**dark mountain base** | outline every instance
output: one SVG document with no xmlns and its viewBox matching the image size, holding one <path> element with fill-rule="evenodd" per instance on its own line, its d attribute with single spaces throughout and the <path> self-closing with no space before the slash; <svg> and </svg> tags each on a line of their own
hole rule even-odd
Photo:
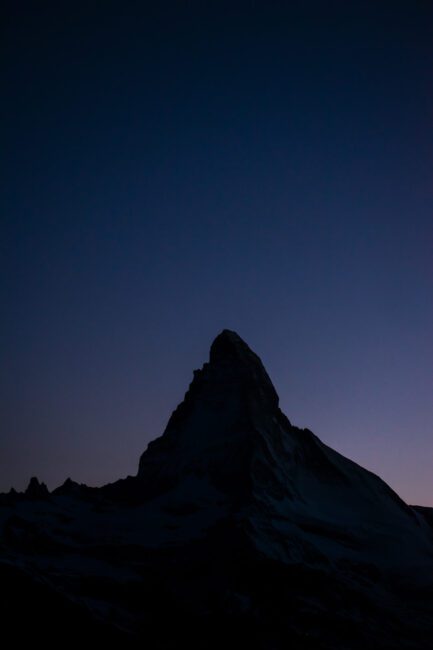
<svg viewBox="0 0 433 650">
<path fill-rule="evenodd" d="M 182 548 L 150 552 L 140 548 L 101 548 L 91 551 L 110 565 L 133 565 L 141 579 L 118 583 L 105 577 L 63 576 L 60 581 L 54 576 L 36 577 L 15 566 L 2 564 L 0 570 L 3 630 L 17 643 L 41 643 L 45 648 L 76 647 L 85 640 L 96 644 L 115 643 L 124 648 L 143 647 L 143 643 L 156 650 L 186 648 L 196 650 L 245 647 L 260 650 L 336 650 L 395 649 L 430 650 L 433 637 L 433 593 L 411 593 L 395 584 L 390 584 L 372 567 L 355 567 L 345 580 L 328 569 L 315 569 L 300 565 L 287 566 L 257 553 L 234 523 L 227 521 L 205 541 Z M 98 616 L 98 608 L 85 606 L 102 601 L 105 606 Z"/>
</svg>

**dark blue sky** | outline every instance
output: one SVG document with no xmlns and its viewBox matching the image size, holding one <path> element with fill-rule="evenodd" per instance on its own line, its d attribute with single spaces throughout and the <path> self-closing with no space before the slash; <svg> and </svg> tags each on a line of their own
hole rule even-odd
<svg viewBox="0 0 433 650">
<path fill-rule="evenodd" d="M 280 395 L 282 408 L 296 425 L 312 428 L 325 442 L 380 475 L 409 502 L 433 505 L 433 299 L 433 181 L 433 5 L 429 2 L 126 2 L 8 2 L 2 36 L 2 264 L 0 489 L 23 488 L 32 473 L 54 487 L 68 476 L 96 485 L 136 471 L 139 456 L 149 440 L 159 435 L 197 368 L 206 360 L 211 339 L 224 327 L 236 330 L 262 358 Z"/>
</svg>

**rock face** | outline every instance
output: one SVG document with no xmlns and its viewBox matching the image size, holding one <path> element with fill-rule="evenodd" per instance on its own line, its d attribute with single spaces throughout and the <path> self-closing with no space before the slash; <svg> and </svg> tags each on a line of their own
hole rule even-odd
<svg viewBox="0 0 433 650">
<path fill-rule="evenodd" d="M 168 486 L 174 485 L 187 476 L 207 476 L 216 486 L 229 493 L 232 498 L 248 497 L 251 489 L 249 472 L 260 434 L 260 427 L 274 427 L 272 419 L 282 417 L 278 407 L 278 396 L 260 360 L 235 332 L 224 330 L 213 342 L 210 352 L 210 360 L 201 369 L 194 372 L 194 378 L 184 399 L 171 416 L 163 436 L 152 442 L 140 460 L 138 478 L 154 490 L 163 491 Z"/>
<path fill-rule="evenodd" d="M 0 500 L 0 576 L 9 593 L 6 622 L 30 612 L 44 642 L 57 648 L 57 635 L 65 626 L 97 642 L 114 637 L 127 648 L 145 642 L 155 648 L 219 648 L 223 646 L 279 650 L 287 647 L 331 650 L 408 648 L 428 650 L 433 638 L 433 529 L 430 509 L 407 506 L 381 479 L 324 445 L 310 430 L 295 428 L 279 408 L 278 395 L 259 358 L 236 333 L 225 329 L 212 344 L 208 361 L 195 374 L 184 399 L 172 415 L 162 436 L 151 443 L 140 459 L 138 474 L 95 490 L 69 480 L 51 494 L 34 479 L 23 496 Z M 45 625 L 46 612 L 54 607 L 58 614 Z M 10 593 L 20 584 L 20 593 L 14 598 Z"/>
</svg>

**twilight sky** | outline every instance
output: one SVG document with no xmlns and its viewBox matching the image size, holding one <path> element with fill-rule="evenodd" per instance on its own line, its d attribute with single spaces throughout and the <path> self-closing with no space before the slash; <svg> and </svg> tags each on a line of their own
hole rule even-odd
<svg viewBox="0 0 433 650">
<path fill-rule="evenodd" d="M 383 478 L 408 502 L 433 506 L 433 136 L 433 4 L 427 1 L 301 2 L 106 2 L 11 2 L 2 23 L 2 178 L 0 370 L 0 490 L 23 489 L 33 473 L 54 488 L 68 476 L 95 486 L 137 471 L 138 458 L 149 440 L 161 434 L 169 416 L 207 356 L 211 340 L 225 327 L 236 330 L 261 357 L 280 395 L 281 406 L 293 423 L 310 428 L 325 442 Z"/>
</svg>

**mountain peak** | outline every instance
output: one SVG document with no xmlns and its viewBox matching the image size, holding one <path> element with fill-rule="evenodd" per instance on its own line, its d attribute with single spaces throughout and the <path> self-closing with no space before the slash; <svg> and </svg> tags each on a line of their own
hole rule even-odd
<svg viewBox="0 0 433 650">
<path fill-rule="evenodd" d="M 235 390 L 250 393 L 257 392 L 274 406 L 278 406 L 279 399 L 274 387 L 258 355 L 254 353 L 244 340 L 234 331 L 225 328 L 214 340 L 210 349 L 209 364 L 204 364 L 202 370 L 195 373 L 195 379 L 198 379 L 203 372 L 217 382 L 222 383 L 228 382 L 231 392 Z"/>
<path fill-rule="evenodd" d="M 271 424 L 274 418 L 279 418 L 279 399 L 274 387 L 260 359 L 235 331 L 224 329 L 214 340 L 210 348 L 209 361 L 193 373 L 193 379 L 182 401 L 172 414 L 163 435 L 151 443 L 140 459 L 139 476 L 156 485 L 163 474 L 171 478 L 179 473 L 182 467 L 189 467 L 188 471 L 202 471 L 210 461 L 227 471 L 229 456 L 239 460 L 246 457 L 256 431 Z M 237 473 L 239 468 L 236 460 L 231 474 Z M 158 480 L 154 473 L 157 467 Z"/>
<path fill-rule="evenodd" d="M 225 361 L 244 358 L 249 354 L 254 354 L 242 338 L 234 331 L 225 328 L 214 340 L 210 349 L 210 362 L 212 363 L 220 361 Z"/>
</svg>

